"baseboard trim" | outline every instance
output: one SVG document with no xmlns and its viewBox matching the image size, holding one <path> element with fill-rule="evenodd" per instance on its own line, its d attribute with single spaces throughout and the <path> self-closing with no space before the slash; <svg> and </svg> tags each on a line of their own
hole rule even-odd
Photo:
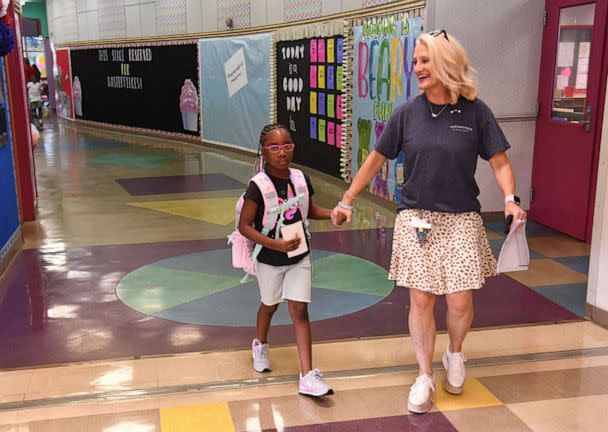
<svg viewBox="0 0 608 432">
<path fill-rule="evenodd" d="M 4 275 L 5 271 L 6 271 L 16 255 L 20 251 L 24 244 L 21 230 L 22 229 L 18 228 L 0 252 L 0 280 Z"/>
<path fill-rule="evenodd" d="M 603 326 L 608 327 L 608 311 L 599 308 L 593 305 L 587 303 L 585 307 L 585 315 L 590 318 L 594 322 Z"/>
</svg>

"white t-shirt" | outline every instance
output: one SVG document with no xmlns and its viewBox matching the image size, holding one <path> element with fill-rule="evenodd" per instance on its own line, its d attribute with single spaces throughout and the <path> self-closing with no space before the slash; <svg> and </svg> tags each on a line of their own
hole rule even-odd
<svg viewBox="0 0 608 432">
<path fill-rule="evenodd" d="M 39 82 L 36 83 L 32 82 L 28 82 L 27 86 L 28 92 L 29 101 L 34 102 L 41 101 L 41 92 L 40 94 L 41 83 Z"/>
</svg>

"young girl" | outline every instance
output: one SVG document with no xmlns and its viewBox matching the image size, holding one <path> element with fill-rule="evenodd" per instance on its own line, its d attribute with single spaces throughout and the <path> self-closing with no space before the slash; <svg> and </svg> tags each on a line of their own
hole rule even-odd
<svg viewBox="0 0 608 432">
<path fill-rule="evenodd" d="M 264 213 L 264 201 L 257 184 L 251 180 L 245 193 L 238 227 L 242 236 L 263 247 L 257 256 L 256 271 L 261 297 L 261 302 L 257 315 L 257 336 L 252 342 L 253 368 L 259 372 L 270 371 L 269 348 L 267 337 L 272 317 L 281 301 L 287 300 L 289 312 L 294 324 L 299 355 L 301 372 L 299 382 L 299 393 L 312 396 L 321 396 L 334 393 L 323 379 L 319 369 L 312 369 L 311 338 L 311 331 L 308 313 L 308 304 L 311 300 L 311 262 L 309 254 L 310 247 L 306 238 L 308 252 L 290 258 L 287 253 L 296 250 L 300 243 L 300 238 L 285 240 L 280 236 L 275 238 L 276 226 L 266 235 L 262 234 L 262 221 Z M 264 171 L 275 187 L 280 204 L 293 197 L 295 189 L 290 177 L 289 167 L 292 160 L 295 146 L 286 127 L 278 124 L 264 126 L 260 138 L 260 151 L 266 163 Z M 297 203 L 284 213 L 283 226 L 302 222 L 300 207 Z M 330 210 L 313 204 L 310 198 L 309 204 L 308 219 L 330 219 Z M 312 197 L 314 190 L 307 175 L 304 175 L 308 189 L 308 196 Z"/>
</svg>

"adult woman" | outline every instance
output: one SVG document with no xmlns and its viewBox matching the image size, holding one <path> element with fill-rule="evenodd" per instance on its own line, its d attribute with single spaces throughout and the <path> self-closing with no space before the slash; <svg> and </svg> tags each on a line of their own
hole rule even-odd
<svg viewBox="0 0 608 432">
<path fill-rule="evenodd" d="M 525 220 L 526 214 L 520 209 L 512 167 L 504 151 L 510 147 L 490 109 L 477 96 L 476 82 L 463 47 L 454 37 L 443 30 L 420 35 L 413 57 L 414 70 L 423 93 L 395 109 L 374 150 L 369 155 L 341 200 L 331 213 L 335 224 L 345 217 L 350 222 L 353 199 L 370 181 L 388 159 L 395 159 L 402 150 L 406 157 L 405 174 L 406 178 L 395 224 L 393 247 L 389 276 L 396 284 L 410 289 L 409 326 L 420 373 L 408 396 L 408 410 L 421 414 L 430 410 L 434 384 L 432 365 L 436 328 L 433 310 L 437 295 L 446 295 L 448 310 L 446 318 L 450 342 L 443 356 L 443 362 L 447 372 L 443 388 L 454 394 L 462 394 L 465 378 L 464 357 L 462 353 L 462 344 L 473 319 L 473 290 L 483 287 L 486 278 L 495 274 L 496 262 L 491 252 L 480 214 L 479 191 L 474 177 L 478 156 L 489 161 L 496 179 L 505 196 L 505 216 L 512 215 L 515 220 Z"/>
</svg>

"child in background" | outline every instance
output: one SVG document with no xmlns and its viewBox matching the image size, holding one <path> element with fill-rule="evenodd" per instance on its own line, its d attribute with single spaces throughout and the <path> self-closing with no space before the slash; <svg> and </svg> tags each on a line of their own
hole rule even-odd
<svg viewBox="0 0 608 432">
<path fill-rule="evenodd" d="M 33 114 L 34 122 L 37 127 L 41 127 L 42 123 L 42 106 L 41 87 L 42 85 L 36 75 L 32 73 L 30 80 L 27 84 L 28 95 L 30 110 Z"/>
</svg>

